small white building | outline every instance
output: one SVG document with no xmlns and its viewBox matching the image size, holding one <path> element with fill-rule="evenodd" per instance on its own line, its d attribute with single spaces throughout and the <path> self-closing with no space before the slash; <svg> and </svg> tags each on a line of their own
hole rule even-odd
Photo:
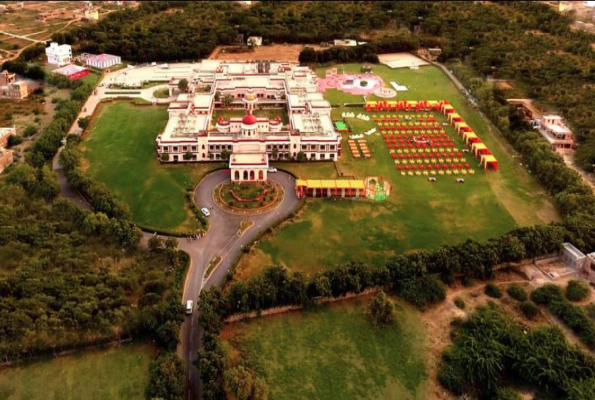
<svg viewBox="0 0 595 400">
<path fill-rule="evenodd" d="M 250 46 L 255 47 L 262 46 L 263 41 L 262 37 L 258 36 L 249 36 L 247 40 L 247 45 Z"/>
<path fill-rule="evenodd" d="M 86 59 L 86 63 L 88 66 L 100 69 L 105 69 L 121 63 L 121 57 L 119 56 L 107 54 L 104 53 L 99 55 L 93 56 Z"/>
<path fill-rule="evenodd" d="M 59 45 L 55 42 L 51 42 L 49 47 L 45 49 L 48 64 L 62 66 L 70 64 L 72 60 L 72 50 L 70 45 L 65 44 Z"/>
<path fill-rule="evenodd" d="M 563 243 L 562 248 L 560 252 L 560 259 L 568 266 L 578 271 L 584 268 L 587 256 L 574 246 L 570 243 L 566 242 L 567 243 Z"/>
<path fill-rule="evenodd" d="M 335 39 L 334 42 L 334 46 L 353 47 L 358 45 L 357 41 L 356 40 L 348 39 Z"/>
<path fill-rule="evenodd" d="M 589 281 L 594 282 L 595 282 L 595 252 L 594 252 L 587 255 L 584 269 L 586 274 L 587 274 Z"/>
</svg>

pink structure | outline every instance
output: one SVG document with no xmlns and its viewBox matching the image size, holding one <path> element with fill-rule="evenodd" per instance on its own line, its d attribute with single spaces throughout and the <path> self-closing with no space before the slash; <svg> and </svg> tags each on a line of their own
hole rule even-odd
<svg viewBox="0 0 595 400">
<path fill-rule="evenodd" d="M 366 95 L 373 94 L 375 90 L 382 87 L 383 81 L 379 76 L 366 74 L 357 74 L 353 75 L 349 74 L 327 74 L 326 78 L 318 78 L 318 91 L 323 92 L 327 89 L 331 88 L 340 90 L 344 92 L 356 95 Z M 368 85 L 362 86 L 361 84 L 362 81 L 366 81 Z"/>
</svg>

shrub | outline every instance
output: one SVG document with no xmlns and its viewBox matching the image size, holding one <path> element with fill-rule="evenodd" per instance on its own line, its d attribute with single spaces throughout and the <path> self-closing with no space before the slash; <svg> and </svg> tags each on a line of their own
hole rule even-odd
<svg viewBox="0 0 595 400">
<path fill-rule="evenodd" d="M 185 378 L 183 361 L 179 358 L 175 352 L 160 353 L 151 363 L 149 367 L 149 384 L 146 389 L 147 398 L 178 399 L 182 397 L 184 392 Z"/>
<path fill-rule="evenodd" d="M 512 284 L 507 287 L 507 294 L 512 298 L 518 301 L 522 302 L 527 300 L 528 296 L 525 290 L 518 284 Z"/>
<path fill-rule="evenodd" d="M 495 394 L 492 398 L 492 400 L 523 400 L 523 398 L 517 391 L 512 388 L 506 387 L 502 388 L 497 389 Z"/>
<path fill-rule="evenodd" d="M 583 281 L 579 280 L 570 280 L 566 288 L 566 296 L 568 300 L 573 301 L 580 301 L 586 298 L 590 293 L 590 289 L 589 284 Z"/>
<path fill-rule="evenodd" d="M 473 277 L 467 275 L 463 277 L 461 281 L 464 287 L 470 287 L 474 285 L 475 281 L 473 278 Z"/>
<path fill-rule="evenodd" d="M 10 137 L 9 135 L 7 146 L 8 148 L 21 144 L 23 141 L 23 137 L 19 135 L 11 135 Z"/>
<path fill-rule="evenodd" d="M 493 283 L 489 283 L 485 286 L 484 293 L 488 296 L 494 298 L 501 298 L 503 294 L 499 287 L 497 286 Z"/>
<path fill-rule="evenodd" d="M 390 324 L 393 320 L 393 314 L 395 306 L 392 300 L 388 297 L 384 291 L 380 291 L 369 303 L 368 310 L 370 314 L 372 322 L 374 326 L 385 325 Z"/>
<path fill-rule="evenodd" d="M 464 310 L 466 305 L 463 299 L 459 297 L 456 297 L 454 300 L 454 302 L 455 306 L 462 310 Z"/>
<path fill-rule="evenodd" d="M 589 303 L 585 308 L 585 310 L 587 314 L 591 319 L 595 319 L 595 303 Z"/>
<path fill-rule="evenodd" d="M 527 319 L 532 320 L 536 318 L 540 313 L 539 307 L 536 304 L 529 300 L 526 300 L 520 303 L 520 309 L 522 313 Z"/>
<path fill-rule="evenodd" d="M 37 127 L 33 125 L 29 125 L 25 128 L 24 132 L 24 136 L 27 137 L 29 137 L 35 135 L 37 132 Z"/>
<path fill-rule="evenodd" d="M 552 284 L 547 284 L 535 290 L 531 294 L 531 299 L 536 303 L 542 305 L 547 305 L 554 300 L 558 300 L 563 298 L 563 294 L 561 289 L 559 286 Z"/>
</svg>

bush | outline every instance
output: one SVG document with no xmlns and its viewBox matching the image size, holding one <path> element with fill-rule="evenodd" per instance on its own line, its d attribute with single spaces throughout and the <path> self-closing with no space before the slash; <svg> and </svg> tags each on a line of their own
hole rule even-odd
<svg viewBox="0 0 595 400">
<path fill-rule="evenodd" d="M 488 283 L 485 287 L 484 292 L 487 296 L 494 298 L 501 298 L 503 294 L 499 287 L 492 283 Z"/>
<path fill-rule="evenodd" d="M 527 300 L 528 296 L 525 290 L 518 284 L 512 284 L 507 287 L 507 294 L 512 298 L 518 301 L 522 302 Z"/>
<path fill-rule="evenodd" d="M 461 281 L 464 287 L 470 287 L 474 285 L 475 281 L 473 278 L 473 277 L 467 275 L 463 277 Z"/>
<path fill-rule="evenodd" d="M 454 302 L 455 306 L 462 310 L 464 310 L 466 305 L 463 299 L 459 297 L 456 297 L 454 300 Z"/>
<path fill-rule="evenodd" d="M 527 319 L 532 320 L 536 318 L 540 313 L 539 307 L 536 304 L 529 300 L 527 300 L 520 303 L 520 309 L 522 313 Z"/>
<path fill-rule="evenodd" d="M 573 301 L 580 301 L 586 298 L 590 293 L 590 289 L 589 284 L 584 281 L 578 280 L 570 280 L 566 288 L 566 296 L 568 300 Z"/>
<path fill-rule="evenodd" d="M 585 308 L 585 310 L 587 314 L 591 319 L 595 319 L 595 303 L 589 303 Z"/>
<path fill-rule="evenodd" d="M 502 388 L 497 389 L 495 394 L 492 398 L 492 400 L 523 400 L 523 398 L 517 391 L 512 388 L 506 387 Z"/>
<path fill-rule="evenodd" d="M 151 363 L 149 367 L 149 384 L 146 390 L 146 394 L 148 399 L 158 398 L 168 400 L 181 399 L 184 393 L 185 375 L 183 361 L 179 358 L 175 352 L 167 352 L 159 355 Z"/>
<path fill-rule="evenodd" d="M 552 284 L 547 284 L 535 290 L 531 294 L 531 298 L 534 302 L 538 304 L 547 306 L 550 302 L 554 300 L 558 300 L 563 298 L 563 294 L 561 289 L 559 286 Z"/>
<path fill-rule="evenodd" d="M 8 148 L 21 144 L 23 141 L 23 137 L 19 135 L 11 135 L 10 137 L 9 135 L 7 146 Z"/>
<path fill-rule="evenodd" d="M 24 132 L 24 136 L 27 137 L 29 137 L 35 135 L 37 132 L 37 127 L 36 127 L 33 125 L 29 125 L 25 128 Z"/>
<path fill-rule="evenodd" d="M 388 297 L 384 291 L 380 291 L 369 303 L 368 310 L 370 314 L 372 322 L 374 326 L 385 325 L 390 324 L 393 320 L 393 314 L 395 306 L 392 300 Z"/>
</svg>

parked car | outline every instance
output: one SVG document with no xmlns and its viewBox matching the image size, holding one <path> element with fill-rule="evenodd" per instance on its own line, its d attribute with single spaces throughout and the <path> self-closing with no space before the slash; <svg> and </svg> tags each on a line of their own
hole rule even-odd
<svg viewBox="0 0 595 400">
<path fill-rule="evenodd" d="M 186 304 L 185 314 L 192 314 L 193 310 L 193 302 L 192 300 L 188 300 Z"/>
<path fill-rule="evenodd" d="M 210 215 L 210 212 L 208 208 L 204 207 L 202 209 L 201 207 L 201 212 L 207 217 L 211 216 Z"/>
<path fill-rule="evenodd" d="M 277 169 L 273 167 L 269 167 L 268 170 L 269 173 L 276 173 L 277 171 Z"/>
</svg>

